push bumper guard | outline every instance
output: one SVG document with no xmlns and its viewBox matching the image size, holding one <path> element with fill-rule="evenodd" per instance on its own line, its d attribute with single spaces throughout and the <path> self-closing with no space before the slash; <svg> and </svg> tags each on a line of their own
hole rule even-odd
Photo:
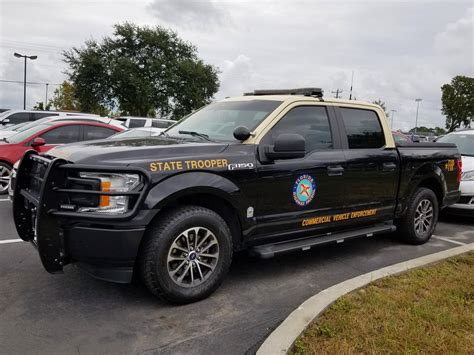
<svg viewBox="0 0 474 355">
<path fill-rule="evenodd" d="M 65 220 L 69 219 L 78 220 L 85 220 L 92 223 L 96 221 L 122 221 L 130 219 L 136 215 L 150 185 L 149 173 L 140 168 L 120 167 L 97 167 L 70 163 L 63 159 L 56 158 L 52 159 L 39 155 L 34 151 L 27 151 L 19 164 L 13 200 L 13 213 L 15 225 L 19 235 L 23 240 L 31 242 L 37 248 L 44 268 L 51 273 L 57 273 L 62 272 L 63 266 L 70 262 L 70 257 L 65 249 L 64 230 Z M 79 178 L 79 172 L 97 172 L 101 173 L 114 172 L 139 174 L 142 178 L 142 184 L 137 190 L 129 192 L 106 192 L 95 190 L 75 187 L 87 180 Z M 129 212 L 118 215 L 106 215 L 98 213 L 80 212 L 75 212 L 74 198 L 97 198 L 102 195 L 113 196 L 130 196 Z"/>
</svg>

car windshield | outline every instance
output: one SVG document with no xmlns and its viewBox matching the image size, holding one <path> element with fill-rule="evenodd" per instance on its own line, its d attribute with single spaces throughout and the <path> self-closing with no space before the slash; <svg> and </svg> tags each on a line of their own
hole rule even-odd
<svg viewBox="0 0 474 355">
<path fill-rule="evenodd" d="M 8 143 L 19 143 L 30 137 L 35 134 L 51 126 L 52 125 L 44 123 L 46 124 L 42 124 L 36 125 L 30 128 L 23 131 L 17 133 L 11 136 L 6 138 Z"/>
<path fill-rule="evenodd" d="M 132 130 L 128 130 L 120 132 L 109 137 L 109 139 L 122 138 L 143 137 L 150 136 L 157 133 L 156 131 L 147 130 L 141 129 L 130 129 Z"/>
<path fill-rule="evenodd" d="M 226 101 L 211 104 L 193 113 L 165 131 L 163 134 L 175 137 L 218 140 L 231 141 L 236 141 L 232 134 L 237 126 L 246 126 L 251 132 L 273 111 L 281 104 L 281 101 L 267 100 L 249 100 L 247 101 Z"/>
<path fill-rule="evenodd" d="M 452 143 L 456 144 L 461 154 L 467 156 L 474 156 L 474 134 L 465 134 L 459 133 L 457 134 L 449 134 L 445 136 L 440 138 L 437 142 L 444 143 Z"/>
</svg>

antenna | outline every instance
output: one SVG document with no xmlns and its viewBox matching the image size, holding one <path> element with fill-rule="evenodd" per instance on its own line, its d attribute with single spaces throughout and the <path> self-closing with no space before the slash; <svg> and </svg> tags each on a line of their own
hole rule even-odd
<svg viewBox="0 0 474 355">
<path fill-rule="evenodd" d="M 354 70 L 352 70 L 352 75 L 351 82 L 350 93 L 349 100 L 352 100 L 353 83 L 354 75 Z"/>
</svg>

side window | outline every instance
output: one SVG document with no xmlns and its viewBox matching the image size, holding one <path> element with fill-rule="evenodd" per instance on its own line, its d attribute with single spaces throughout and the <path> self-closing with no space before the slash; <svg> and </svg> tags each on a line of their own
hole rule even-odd
<svg viewBox="0 0 474 355">
<path fill-rule="evenodd" d="M 84 129 L 84 140 L 88 140 L 103 139 L 108 137 L 118 132 L 115 132 L 117 131 L 108 128 L 95 126 L 86 126 L 85 124 Z"/>
<path fill-rule="evenodd" d="M 144 119 L 130 119 L 129 126 L 129 128 L 134 128 L 143 127 L 145 126 L 146 120 Z"/>
<path fill-rule="evenodd" d="M 347 136 L 350 149 L 356 149 L 379 148 L 385 145 L 384 133 L 377 115 L 374 111 L 362 109 L 340 108 Z"/>
<path fill-rule="evenodd" d="M 152 120 L 152 127 L 161 128 L 167 128 L 173 124 L 175 122 L 162 121 L 158 120 L 154 119 L 156 120 Z"/>
<path fill-rule="evenodd" d="M 58 116 L 58 114 L 50 113 L 32 113 L 31 116 L 31 121 L 35 121 L 42 118 L 47 117 Z"/>
<path fill-rule="evenodd" d="M 69 125 L 67 126 L 62 126 L 51 130 L 41 135 L 41 137 L 46 140 L 46 144 L 64 144 L 69 143 L 76 142 L 80 141 L 81 133 L 81 125 Z"/>
<path fill-rule="evenodd" d="M 306 143 L 306 151 L 310 152 L 314 150 L 329 149 L 333 148 L 333 144 L 328 115 L 325 107 L 319 106 L 304 106 L 300 107 L 297 107 L 289 111 L 270 131 L 264 139 L 264 142 L 274 141 L 280 134 L 287 133 L 293 133 L 302 135 L 305 139 Z"/>
<path fill-rule="evenodd" d="M 20 112 L 21 113 L 16 113 L 9 116 L 6 118 L 10 120 L 9 124 L 16 124 L 28 122 L 30 117 L 30 113 Z"/>
</svg>

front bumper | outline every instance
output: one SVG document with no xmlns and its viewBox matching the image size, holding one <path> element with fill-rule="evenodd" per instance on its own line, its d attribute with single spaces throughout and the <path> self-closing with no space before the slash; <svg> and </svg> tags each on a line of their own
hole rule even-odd
<svg viewBox="0 0 474 355">
<path fill-rule="evenodd" d="M 139 210 L 148 190 L 149 180 L 147 173 L 137 169 L 114 167 L 104 168 L 78 166 L 59 159 L 49 159 L 32 152 L 27 152 L 21 162 L 17 172 L 13 198 L 13 211 L 15 223 L 18 233 L 23 240 L 29 241 L 37 248 L 43 265 L 48 272 L 53 273 L 62 272 L 63 266 L 75 261 L 97 277 L 118 282 L 130 282 L 133 267 L 146 226 L 153 217 L 156 211 L 150 210 Z M 144 183 L 137 192 L 119 193 L 133 197 L 130 211 L 122 215 L 106 215 L 78 212 L 71 208 L 72 195 L 77 196 L 117 195 L 118 193 L 105 193 L 93 190 L 79 190 L 70 186 L 68 182 L 76 179 L 71 174 L 79 169 L 89 171 L 132 171 L 143 175 Z"/>
</svg>

